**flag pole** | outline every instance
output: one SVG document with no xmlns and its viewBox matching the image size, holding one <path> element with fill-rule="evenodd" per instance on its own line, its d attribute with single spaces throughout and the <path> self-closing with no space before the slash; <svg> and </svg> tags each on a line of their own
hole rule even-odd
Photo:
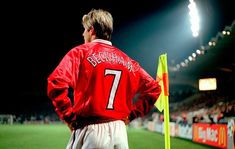
<svg viewBox="0 0 235 149">
<path fill-rule="evenodd" d="M 165 74 L 163 78 L 164 86 L 164 93 L 166 97 L 165 100 L 164 105 L 165 103 L 164 108 L 164 124 L 165 140 L 165 149 L 170 149 L 170 133 L 169 116 L 169 85 L 168 72 L 167 55 L 168 54 L 165 54 L 162 60 L 164 62 L 161 62 L 165 65 L 164 66 L 165 71 L 164 69 Z"/>
<path fill-rule="evenodd" d="M 156 81 L 158 81 L 161 87 L 162 91 L 158 99 L 155 104 L 155 105 L 160 112 L 164 111 L 164 131 L 165 145 L 165 149 L 170 149 L 170 135 L 169 118 L 169 88 L 168 73 L 167 58 L 167 54 L 165 53 L 166 54 L 161 54 L 159 57 L 159 59 L 157 71 Z"/>
<path fill-rule="evenodd" d="M 169 119 L 169 100 L 168 95 L 166 98 L 164 110 L 164 125 L 165 139 L 165 149 L 170 149 L 170 134 Z"/>
</svg>

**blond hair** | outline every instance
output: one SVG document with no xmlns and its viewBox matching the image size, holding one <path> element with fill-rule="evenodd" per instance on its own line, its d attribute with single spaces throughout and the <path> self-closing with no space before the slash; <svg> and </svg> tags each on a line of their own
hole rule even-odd
<svg viewBox="0 0 235 149">
<path fill-rule="evenodd" d="M 113 31 L 113 18 L 111 14 L 107 11 L 100 9 L 92 9 L 89 13 L 84 15 L 82 19 L 82 24 L 85 29 L 90 30 L 92 26 L 94 28 L 96 35 L 96 37 L 102 39 L 109 40 L 111 39 L 111 35 Z"/>
</svg>

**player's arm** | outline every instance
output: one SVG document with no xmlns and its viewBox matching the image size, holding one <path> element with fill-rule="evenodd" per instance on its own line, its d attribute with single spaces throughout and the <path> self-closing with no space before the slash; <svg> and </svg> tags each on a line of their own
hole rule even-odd
<svg viewBox="0 0 235 149">
<path fill-rule="evenodd" d="M 71 115 L 73 112 L 72 103 L 68 95 L 69 86 L 70 87 L 74 88 L 75 86 L 76 79 L 78 74 L 78 69 L 80 61 L 75 58 L 76 56 L 74 55 L 79 54 L 74 50 L 72 50 L 66 54 L 54 71 L 50 75 L 47 80 L 48 81 L 47 92 L 49 98 L 51 99 L 57 113 L 60 118 L 60 119 L 64 120 L 68 122 L 72 119 Z"/>
<path fill-rule="evenodd" d="M 159 82 L 156 82 L 144 69 L 140 68 L 138 72 L 139 74 L 139 90 L 138 88 L 139 95 L 137 100 L 132 109 L 129 117 L 130 121 L 138 117 L 141 117 L 147 114 L 153 108 L 154 104 L 158 98 L 161 92 L 161 87 L 159 84 Z"/>
</svg>

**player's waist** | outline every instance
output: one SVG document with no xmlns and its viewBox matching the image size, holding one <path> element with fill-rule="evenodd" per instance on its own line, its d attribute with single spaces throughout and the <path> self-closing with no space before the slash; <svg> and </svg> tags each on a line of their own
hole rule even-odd
<svg viewBox="0 0 235 149">
<path fill-rule="evenodd" d="M 107 117 L 91 116 L 87 117 L 77 116 L 76 119 L 77 124 L 76 128 L 78 129 L 84 127 L 88 125 L 95 124 L 105 123 L 118 120 L 118 119 L 111 118 Z"/>
</svg>

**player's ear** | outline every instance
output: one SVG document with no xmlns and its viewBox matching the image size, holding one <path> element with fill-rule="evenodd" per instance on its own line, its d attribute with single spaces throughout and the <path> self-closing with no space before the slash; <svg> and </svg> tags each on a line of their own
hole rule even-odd
<svg viewBox="0 0 235 149">
<path fill-rule="evenodd" d="M 89 32 L 91 35 L 95 35 L 96 33 L 93 26 L 92 25 L 89 31 Z"/>
</svg>

